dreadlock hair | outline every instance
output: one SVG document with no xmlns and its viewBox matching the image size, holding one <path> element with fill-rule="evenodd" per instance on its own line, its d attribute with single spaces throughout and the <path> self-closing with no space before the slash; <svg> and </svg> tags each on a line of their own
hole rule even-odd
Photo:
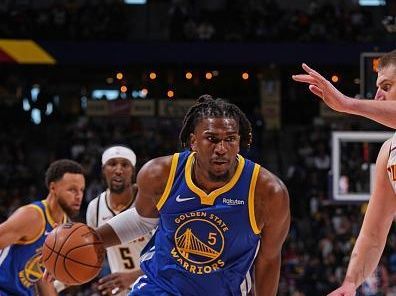
<svg viewBox="0 0 396 296">
<path fill-rule="evenodd" d="M 233 118 L 239 125 L 240 145 L 242 149 L 249 149 L 252 139 L 252 128 L 250 123 L 245 114 L 241 111 L 239 107 L 220 98 L 214 98 L 209 95 L 201 95 L 194 105 L 188 110 L 183 120 L 183 125 L 179 137 L 182 147 L 185 148 L 189 147 L 190 143 L 190 134 L 194 132 L 197 123 L 206 118 Z"/>
</svg>

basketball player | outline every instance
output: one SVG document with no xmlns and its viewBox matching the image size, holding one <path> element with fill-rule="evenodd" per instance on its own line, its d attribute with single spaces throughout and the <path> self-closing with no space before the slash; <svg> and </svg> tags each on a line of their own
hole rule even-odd
<svg viewBox="0 0 396 296">
<path fill-rule="evenodd" d="M 341 287 L 329 294 L 331 296 L 351 296 L 356 294 L 356 290 L 366 278 L 372 274 L 378 264 L 385 246 L 388 234 L 396 213 L 396 133 L 392 138 L 386 141 L 381 148 L 376 161 L 374 187 L 359 235 L 351 255 L 346 275 Z M 380 57 L 377 81 L 378 89 L 374 101 L 356 100 L 346 97 L 337 91 L 331 84 L 319 74 L 307 66 L 303 65 L 308 74 L 294 75 L 293 80 L 308 83 L 311 91 L 322 98 L 331 107 L 339 111 L 361 115 L 386 125 L 396 127 L 396 58 L 395 50 Z"/>
<path fill-rule="evenodd" d="M 54 228 L 54 224 L 60 224 L 66 222 L 67 217 L 73 217 L 78 215 L 85 187 L 85 179 L 83 173 L 83 168 L 77 163 L 73 161 L 64 159 L 53 162 L 46 171 L 45 182 L 49 192 L 45 200 L 37 201 L 17 209 L 4 223 L 0 224 L 0 296 L 17 295 L 35 295 L 35 288 L 38 288 L 40 295 L 57 295 L 54 287 L 45 281 L 41 281 L 44 268 L 40 261 L 41 257 L 41 248 L 48 233 Z"/>
<path fill-rule="evenodd" d="M 102 155 L 102 172 L 107 186 L 107 190 L 103 192 L 89 203 L 86 216 L 88 225 L 94 228 L 101 226 L 116 215 L 124 211 L 133 207 L 137 191 L 137 187 L 134 183 L 136 156 L 132 150 L 123 146 L 112 146 L 104 151 Z M 139 261 L 140 253 L 152 235 L 147 235 L 128 243 L 113 247 L 107 249 L 107 256 L 111 271 L 111 275 L 106 276 L 99 280 L 99 284 L 98 288 L 103 295 L 127 295 L 126 290 L 130 288 L 132 284 L 142 273 L 139 266 Z"/>
<path fill-rule="evenodd" d="M 148 232 L 158 225 L 156 234 L 144 250 L 141 260 L 141 267 L 144 273 L 134 284 L 130 295 L 244 295 L 254 290 L 257 295 L 276 296 L 280 274 L 281 258 L 281 249 L 288 232 L 290 221 L 289 199 L 287 190 L 283 183 L 272 173 L 238 154 L 241 148 L 248 148 L 252 139 L 252 131 L 251 126 L 245 115 L 236 105 L 206 95 L 199 98 L 195 105 L 190 108 L 185 117 L 180 139 L 185 151 L 168 156 L 156 158 L 145 164 L 139 172 L 137 178 L 138 189 L 135 208 L 121 213 L 97 229 L 106 247 L 130 241 Z M 256 279 L 252 288 L 252 276 Z"/>
<path fill-rule="evenodd" d="M 319 97 L 331 108 L 336 111 L 363 116 L 378 122 L 392 128 L 396 128 L 396 104 L 392 101 L 396 100 L 396 49 L 381 57 L 381 65 L 379 69 L 377 81 L 377 91 L 374 100 L 356 99 L 346 96 L 336 89 L 332 84 L 316 71 L 312 69 L 305 64 L 301 66 L 308 74 L 293 75 L 292 78 L 296 81 L 308 83 L 310 91 Z"/>
</svg>

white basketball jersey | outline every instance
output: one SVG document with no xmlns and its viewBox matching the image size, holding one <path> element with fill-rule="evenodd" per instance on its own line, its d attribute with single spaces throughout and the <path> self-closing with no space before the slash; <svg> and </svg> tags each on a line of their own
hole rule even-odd
<svg viewBox="0 0 396 296">
<path fill-rule="evenodd" d="M 107 248 L 107 255 L 110 268 L 112 273 L 117 272 L 130 272 L 140 268 L 140 262 L 139 260 L 141 251 L 151 238 L 152 234 L 151 233 L 129 243 Z M 105 191 L 89 203 L 86 216 L 87 222 L 88 225 L 94 228 L 101 226 L 113 217 L 122 212 L 115 212 L 110 208 L 108 198 L 110 192 Z M 135 205 L 132 202 L 131 205 L 124 209 L 123 211 L 131 208 Z"/>
<path fill-rule="evenodd" d="M 396 133 L 395 133 L 391 140 L 390 150 L 389 153 L 389 157 L 387 165 L 387 169 L 389 177 L 392 187 L 396 194 Z"/>
</svg>

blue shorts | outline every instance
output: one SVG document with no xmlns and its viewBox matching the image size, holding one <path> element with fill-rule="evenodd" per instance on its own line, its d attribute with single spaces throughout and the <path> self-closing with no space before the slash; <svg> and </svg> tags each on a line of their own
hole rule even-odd
<svg viewBox="0 0 396 296">
<path fill-rule="evenodd" d="M 146 275 L 143 275 L 136 280 L 132 287 L 132 289 L 128 296 L 172 296 L 172 294 L 170 294 L 162 289 L 156 285 L 150 282 Z"/>
</svg>

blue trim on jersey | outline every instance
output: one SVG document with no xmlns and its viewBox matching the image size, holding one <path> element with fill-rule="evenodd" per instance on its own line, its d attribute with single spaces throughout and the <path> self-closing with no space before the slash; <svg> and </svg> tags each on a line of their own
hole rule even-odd
<svg viewBox="0 0 396 296">
<path fill-rule="evenodd" d="M 185 166 L 191 152 L 187 151 L 180 153 L 174 181 L 168 197 L 160 210 L 160 221 L 156 234 L 144 250 L 141 260 L 141 267 L 147 277 L 144 281 L 144 286 L 155 287 L 155 291 L 166 293 L 170 295 L 217 295 L 241 295 L 241 286 L 254 261 L 259 245 L 260 237 L 253 232 L 249 217 L 248 201 L 250 184 L 254 167 L 254 163 L 248 160 L 245 161 L 240 177 L 231 189 L 220 194 L 216 198 L 213 205 L 202 204 L 199 196 L 190 189 L 185 178 Z M 139 294 L 135 287 L 131 295 L 159 295 L 157 294 Z"/>
<path fill-rule="evenodd" d="M 34 287 L 36 282 L 41 279 L 44 269 L 43 265 L 39 262 L 40 256 L 40 250 L 48 233 L 54 228 L 49 224 L 48 219 L 43 201 L 37 201 L 32 203 L 41 209 L 45 218 L 45 229 L 40 237 L 31 243 L 25 244 L 14 244 L 0 251 L 1 252 L 8 252 L 5 258 L 1 258 L 0 262 L 0 295 L 34 295 Z"/>
</svg>

